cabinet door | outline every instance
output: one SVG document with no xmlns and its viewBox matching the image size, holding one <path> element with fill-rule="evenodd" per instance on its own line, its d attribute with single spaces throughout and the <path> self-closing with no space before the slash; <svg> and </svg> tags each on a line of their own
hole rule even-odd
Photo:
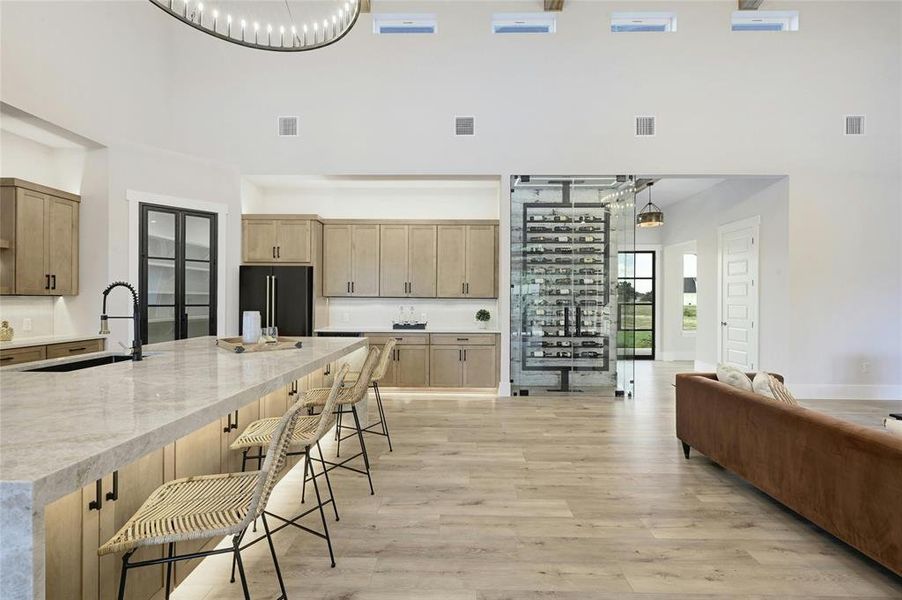
<svg viewBox="0 0 902 600">
<path fill-rule="evenodd" d="M 428 387 L 430 381 L 429 368 L 430 364 L 429 355 L 429 346 L 423 345 L 398 345 L 396 349 L 397 360 L 392 362 L 396 370 L 396 386 L 401 387 Z"/>
<path fill-rule="evenodd" d="M 6 350 L 0 351 L 0 367 L 47 359 L 45 346 L 30 347 Z"/>
<path fill-rule="evenodd" d="M 432 387 L 460 387 L 462 380 L 462 348 L 457 346 L 432 346 L 430 349 L 429 380 Z"/>
<path fill-rule="evenodd" d="M 466 247 L 466 295 L 470 297 L 487 298 L 496 297 L 495 282 L 496 255 L 495 242 L 495 227 L 490 225 L 483 226 L 467 226 Z"/>
<path fill-rule="evenodd" d="M 260 409 L 260 418 L 277 417 L 282 417 L 288 409 L 288 388 L 286 387 L 275 391 L 261 398 L 259 403 Z"/>
<path fill-rule="evenodd" d="M 78 293 L 78 214 L 79 204 L 73 201 L 56 198 L 51 196 L 48 200 L 47 209 L 48 222 L 47 227 L 47 271 L 51 276 L 51 286 L 50 293 L 54 295 L 73 295 Z"/>
<path fill-rule="evenodd" d="M 99 598 L 98 577 L 98 558 L 95 551 L 100 546 L 99 511 L 88 509 L 88 503 L 95 499 L 96 486 L 92 484 L 80 490 L 67 495 L 46 506 L 44 510 L 45 544 L 45 600 L 71 600 L 75 598 L 95 600 Z"/>
<path fill-rule="evenodd" d="M 351 266 L 351 241 L 352 237 L 350 225 L 325 225 L 323 229 L 323 287 L 325 296 L 350 296 L 350 283 L 352 279 Z"/>
<path fill-rule="evenodd" d="M 48 196 L 29 190 L 18 189 L 16 211 L 16 295 L 47 295 L 51 293 L 49 289 L 49 273 L 46 253 L 47 247 L 47 212 L 49 208 Z"/>
<path fill-rule="evenodd" d="M 243 262 L 275 262 L 275 248 L 277 244 L 277 230 L 276 221 L 264 220 L 243 220 Z"/>
<path fill-rule="evenodd" d="M 277 257 L 276 262 L 299 263 L 311 263 L 311 225 L 309 220 L 281 220 L 276 222 L 277 236 Z"/>
<path fill-rule="evenodd" d="M 408 281 L 408 225 L 380 225 L 380 257 L 379 262 L 380 284 L 380 296 L 387 297 L 402 297 L 408 295 L 407 287 Z"/>
<path fill-rule="evenodd" d="M 176 441 L 174 450 L 175 462 L 175 478 L 181 478 L 191 476 L 213 474 L 221 472 L 221 443 L 222 427 L 219 419 L 212 423 Z M 192 553 L 215 546 L 216 540 L 195 540 L 197 541 L 179 542 L 176 546 L 176 552 L 180 554 Z M 175 568 L 175 582 L 179 583 L 199 564 L 199 560 L 177 562 Z"/>
<path fill-rule="evenodd" d="M 374 297 L 379 296 L 379 225 L 352 225 L 352 290 L 351 295 L 355 296 Z"/>
<path fill-rule="evenodd" d="M 462 386 L 469 388 L 497 387 L 498 381 L 496 374 L 496 351 L 495 346 L 468 346 L 463 349 L 464 353 Z"/>
<path fill-rule="evenodd" d="M 437 297 L 463 297 L 466 269 L 466 226 L 437 226 Z"/>
<path fill-rule="evenodd" d="M 229 450 L 229 445 L 245 430 L 250 423 L 258 419 L 260 414 L 260 402 L 256 401 L 241 408 L 237 411 L 237 424 L 234 413 L 221 419 L 221 424 L 224 429 L 230 425 L 234 425 L 228 433 L 223 432 L 222 438 L 222 472 L 242 472 L 242 450 Z M 256 461 L 246 467 L 251 470 L 256 468 Z M 256 450 L 252 450 L 250 454 L 256 454 Z"/>
<path fill-rule="evenodd" d="M 164 468 L 163 449 L 161 448 L 118 470 L 118 494 L 116 499 L 104 499 L 103 507 L 100 513 L 100 537 L 102 543 L 114 535 L 137 510 L 156 488 L 164 483 Z M 164 565 L 157 565 L 130 570 L 127 580 L 126 598 L 138 600 L 148 600 L 164 587 Z M 100 557 L 99 585 L 101 599 L 116 597 L 121 569 L 122 552 Z M 164 555 L 162 546 L 153 546 L 139 549 L 132 557 L 132 562 L 160 558 Z M 105 486 L 104 494 L 113 490 L 109 486 Z M 108 477 L 104 482 L 112 479 Z"/>
<path fill-rule="evenodd" d="M 409 229 L 408 238 L 408 274 L 409 290 L 408 295 L 412 297 L 436 297 L 436 226 L 411 225 Z"/>
</svg>

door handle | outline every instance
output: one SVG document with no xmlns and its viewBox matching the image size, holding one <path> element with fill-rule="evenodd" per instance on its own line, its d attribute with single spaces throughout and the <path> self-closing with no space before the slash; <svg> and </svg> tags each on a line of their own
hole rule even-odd
<svg viewBox="0 0 902 600">
<path fill-rule="evenodd" d="M 271 289 L 272 287 L 271 296 L 271 320 L 270 327 L 277 327 L 276 316 L 276 305 L 277 283 L 277 276 L 271 276 Z"/>
<path fill-rule="evenodd" d="M 46 277 L 45 290 L 49 290 L 50 288 L 50 276 L 51 275 L 47 274 L 44 276 Z"/>
<path fill-rule="evenodd" d="M 106 494 L 106 500 L 110 501 L 114 501 L 118 500 L 119 478 L 117 469 L 113 474 L 112 486 L 111 491 Z"/>
<path fill-rule="evenodd" d="M 101 510 L 103 502 L 102 497 L 102 483 L 99 478 L 95 483 L 95 499 L 88 504 L 89 510 Z"/>
<path fill-rule="evenodd" d="M 722 326 L 727 326 L 727 322 L 723 321 L 721 323 Z"/>
<path fill-rule="evenodd" d="M 280 246 L 277 246 L 276 249 L 276 258 L 280 258 Z"/>
<path fill-rule="evenodd" d="M 51 289 L 55 290 L 56 288 L 56 276 L 57 275 L 53 274 L 51 276 L 52 281 L 51 285 Z"/>
</svg>

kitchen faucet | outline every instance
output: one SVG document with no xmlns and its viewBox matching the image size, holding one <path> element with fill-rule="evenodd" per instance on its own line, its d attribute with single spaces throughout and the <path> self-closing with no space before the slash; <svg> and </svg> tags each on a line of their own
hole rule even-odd
<svg viewBox="0 0 902 600">
<path fill-rule="evenodd" d="M 99 334 L 104 335 L 110 334 L 108 323 L 108 319 L 133 319 L 135 337 L 133 341 L 132 352 L 132 361 L 142 361 L 142 345 L 140 329 L 141 322 L 138 295 L 133 286 L 126 282 L 120 281 L 112 283 L 105 288 L 103 292 L 103 303 L 101 319 L 101 325 Z M 108 316 L 106 313 L 107 298 L 110 292 L 116 287 L 124 287 L 131 291 L 133 302 L 133 312 L 132 316 Z"/>
</svg>

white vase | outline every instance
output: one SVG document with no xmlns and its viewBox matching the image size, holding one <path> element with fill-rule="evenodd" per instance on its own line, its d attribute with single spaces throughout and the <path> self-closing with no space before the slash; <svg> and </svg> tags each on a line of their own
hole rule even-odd
<svg viewBox="0 0 902 600">
<path fill-rule="evenodd" d="M 261 316 L 259 311 L 243 311 L 242 336 L 244 344 L 255 344 L 261 338 Z"/>
<path fill-rule="evenodd" d="M 479 329 L 486 329 L 487 327 L 487 322 L 485 321 L 478 321 L 476 322 L 478 330 Z"/>
</svg>

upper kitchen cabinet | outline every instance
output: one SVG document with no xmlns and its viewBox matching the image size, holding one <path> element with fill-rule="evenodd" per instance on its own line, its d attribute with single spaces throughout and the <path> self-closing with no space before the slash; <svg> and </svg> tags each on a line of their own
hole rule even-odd
<svg viewBox="0 0 902 600">
<path fill-rule="evenodd" d="M 437 226 L 431 225 L 382 224 L 380 228 L 380 297 L 436 297 L 436 248 Z"/>
<path fill-rule="evenodd" d="M 0 294 L 60 296 L 78 294 L 79 205 L 80 196 L 18 179 L 4 178 L 0 180 Z"/>
<path fill-rule="evenodd" d="M 497 296 L 497 227 L 493 225 L 438 225 L 437 230 L 437 297 L 448 297 L 492 298 Z"/>
<path fill-rule="evenodd" d="M 311 263 L 312 257 L 311 218 L 302 215 L 294 217 L 277 215 L 244 215 L 242 219 L 242 237 L 243 263 Z"/>
<path fill-rule="evenodd" d="M 380 247 L 380 226 L 376 224 L 325 224 L 323 230 L 323 287 L 325 296 L 342 297 L 379 297 Z"/>
</svg>

